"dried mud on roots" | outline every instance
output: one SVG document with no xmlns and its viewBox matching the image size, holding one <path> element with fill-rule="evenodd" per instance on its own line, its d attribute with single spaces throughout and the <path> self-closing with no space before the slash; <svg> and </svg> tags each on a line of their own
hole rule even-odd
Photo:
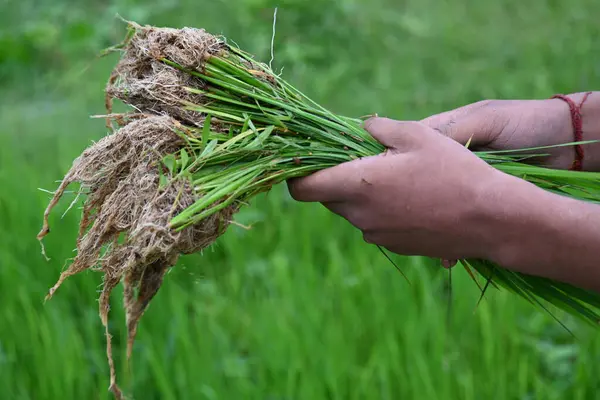
<svg viewBox="0 0 600 400">
<path fill-rule="evenodd" d="M 196 77 L 164 63 L 161 59 L 167 59 L 189 70 L 202 70 L 207 57 L 224 52 L 226 47 L 223 41 L 201 29 L 189 28 L 178 29 L 168 28 L 144 27 L 132 23 L 135 32 L 128 42 L 122 57 L 112 74 L 106 89 L 107 99 L 107 107 L 110 111 L 112 98 L 117 98 L 141 111 L 168 115 L 190 124 L 197 125 L 202 118 L 200 113 L 183 109 L 185 103 L 202 104 L 202 95 L 189 92 L 184 87 L 204 89 L 206 84 Z"/>
<path fill-rule="evenodd" d="M 187 180 L 173 180 L 171 176 L 167 185 L 160 188 L 159 179 L 162 157 L 179 150 L 185 141 L 175 132 L 178 122 L 167 116 L 152 116 L 131 122 L 89 147 L 75 161 L 54 195 L 44 215 L 44 226 L 38 237 L 42 239 L 49 231 L 48 216 L 71 183 L 81 184 L 80 193 L 86 196 L 80 225 L 76 257 L 49 292 L 49 298 L 69 276 L 90 269 L 103 272 L 104 279 L 99 301 L 99 313 L 106 331 L 108 356 L 111 375 L 111 389 L 117 397 L 122 396 L 117 386 L 108 326 L 109 300 L 112 290 L 123 280 L 128 339 L 126 352 L 129 357 L 136 333 L 137 323 L 160 286 L 167 270 L 175 264 L 180 254 L 194 253 L 213 243 L 225 229 L 236 208 L 229 208 L 179 232 L 170 229 L 169 222 L 172 217 L 193 203 L 197 198 Z"/>
<path fill-rule="evenodd" d="M 43 227 L 37 238 L 41 240 L 49 233 L 48 216 L 71 183 L 80 183 L 80 194 L 85 196 L 77 243 L 77 255 L 48 293 L 50 298 L 68 277 L 89 269 L 103 272 L 103 285 L 99 301 L 99 314 L 106 331 L 111 390 L 119 400 L 123 396 L 117 385 L 108 322 L 111 291 L 123 281 L 127 331 L 127 355 L 129 359 L 139 320 L 161 285 L 164 275 L 177 261 L 180 254 L 194 253 L 213 243 L 225 230 L 238 206 L 232 205 L 180 231 L 171 230 L 169 223 L 171 219 L 200 198 L 187 179 L 175 179 L 161 163 L 164 156 L 178 152 L 186 143 L 180 135 L 187 129 L 181 124 L 201 126 L 205 119 L 201 113 L 184 109 L 186 103 L 203 104 L 203 95 L 191 93 L 185 87 L 204 89 L 205 83 L 194 76 L 165 64 L 162 60 L 166 58 L 189 70 L 201 70 L 207 58 L 227 50 L 222 40 L 200 29 L 187 28 L 181 29 L 145 27 L 129 22 L 133 31 L 124 44 L 121 58 L 111 74 L 105 91 L 107 113 L 112 113 L 112 102 L 115 97 L 135 109 L 136 114 L 112 116 L 122 127 L 85 150 L 74 162 L 45 211 Z M 166 186 L 160 183 L 161 174 L 166 177 Z M 220 126 L 213 126 L 219 132 Z"/>
</svg>

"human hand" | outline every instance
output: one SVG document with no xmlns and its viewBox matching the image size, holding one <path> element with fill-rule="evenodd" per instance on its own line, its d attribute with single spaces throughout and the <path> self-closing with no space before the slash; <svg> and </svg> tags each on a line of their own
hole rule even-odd
<svg viewBox="0 0 600 400">
<path fill-rule="evenodd" d="M 465 144 L 470 140 L 470 149 L 483 151 L 490 150 L 516 150 L 527 148 L 564 144 L 573 141 L 573 129 L 569 107 L 565 102 L 559 99 L 547 100 L 488 100 L 475 103 L 453 110 L 432 116 L 421 121 L 425 124 L 460 143 Z M 544 166 L 559 169 L 568 169 L 572 164 L 575 155 L 573 146 L 565 146 L 542 150 L 549 156 L 534 159 Z M 572 98 L 577 101 L 576 97 Z"/>
<path fill-rule="evenodd" d="M 289 182 L 290 193 L 295 200 L 322 203 L 332 211 L 340 215 L 362 231 L 365 241 L 382 246 L 393 252 L 405 255 L 420 255 L 452 260 L 470 257 L 489 259 L 493 257 L 496 237 L 490 234 L 498 211 L 494 209 L 494 195 L 497 190 L 507 190 L 507 186 L 519 180 L 502 173 L 488 165 L 459 143 L 418 122 L 401 122 L 383 118 L 373 118 L 365 122 L 365 128 L 388 149 L 384 154 L 348 162 Z"/>
<path fill-rule="evenodd" d="M 574 141 L 573 121 L 568 104 L 560 99 L 550 99 L 546 100 L 488 100 L 475 103 L 426 118 L 421 122 L 462 144 L 469 144 L 470 149 L 483 151 L 488 150 L 515 150 L 564 144 Z M 583 140 L 598 140 L 600 136 L 600 120 L 598 94 L 589 93 L 575 93 L 567 96 L 581 107 L 583 135 Z M 530 162 L 557 169 L 566 169 L 571 167 L 575 158 L 575 149 L 572 145 L 541 150 L 548 156 L 532 158 Z M 600 144 L 589 144 L 585 149 L 586 155 L 582 169 L 596 171 L 600 169 Z M 442 265 L 447 268 L 457 264 L 455 260 L 442 260 Z M 581 106 L 587 99 L 586 106 Z"/>
</svg>

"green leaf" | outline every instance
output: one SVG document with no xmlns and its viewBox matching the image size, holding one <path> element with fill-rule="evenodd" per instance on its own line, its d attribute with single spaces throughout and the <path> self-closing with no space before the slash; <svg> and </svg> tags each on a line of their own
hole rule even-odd
<svg viewBox="0 0 600 400">
<path fill-rule="evenodd" d="M 171 174 L 172 176 L 174 173 L 176 163 L 176 159 L 174 155 L 173 154 L 169 154 L 163 158 L 163 162 L 164 164 Z"/>
<path fill-rule="evenodd" d="M 164 175 L 161 170 L 159 177 L 159 188 L 161 189 L 166 187 L 168 183 L 168 181 L 165 175 Z"/>
<path fill-rule="evenodd" d="M 181 149 L 180 153 L 181 165 L 181 170 L 185 170 L 186 166 L 187 167 L 189 160 L 189 156 L 186 150 L 185 149 Z"/>
<path fill-rule="evenodd" d="M 248 119 L 248 124 L 251 130 L 257 135 L 258 135 L 258 131 L 257 129 L 251 120 L 252 119 Z"/>
<path fill-rule="evenodd" d="M 271 126 L 266 127 L 256 138 L 253 142 L 251 146 L 251 147 L 255 148 L 256 147 L 261 147 L 265 140 L 270 136 L 274 129 L 274 125 L 269 125 Z"/>
<path fill-rule="evenodd" d="M 201 158 L 205 156 L 210 154 L 215 148 L 218 144 L 218 140 L 216 139 L 214 139 L 206 146 L 200 155 L 199 158 Z"/>
<path fill-rule="evenodd" d="M 205 120 L 204 123 L 202 131 L 202 143 L 205 147 L 208 143 L 209 137 L 211 130 L 211 118 L 212 120 L 211 114 L 207 115 Z"/>
<path fill-rule="evenodd" d="M 241 132 L 246 132 L 248 129 L 248 125 L 250 120 L 249 116 L 245 113 L 243 114 L 244 118 L 244 122 L 242 127 Z"/>
</svg>

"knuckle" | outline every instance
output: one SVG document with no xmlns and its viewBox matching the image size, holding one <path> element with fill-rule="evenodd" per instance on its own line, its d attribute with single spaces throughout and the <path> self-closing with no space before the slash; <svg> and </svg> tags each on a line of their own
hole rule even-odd
<svg viewBox="0 0 600 400">
<path fill-rule="evenodd" d="M 456 120 L 453 118 L 449 119 L 449 120 L 435 128 L 435 130 L 442 134 L 443 136 L 450 137 L 450 138 L 454 137 L 457 131 L 456 124 Z"/>
<path fill-rule="evenodd" d="M 493 106 L 497 104 L 498 102 L 498 100 L 490 99 L 486 99 L 488 100 L 481 100 L 474 103 L 473 106 L 474 109 L 485 107 Z"/>
</svg>

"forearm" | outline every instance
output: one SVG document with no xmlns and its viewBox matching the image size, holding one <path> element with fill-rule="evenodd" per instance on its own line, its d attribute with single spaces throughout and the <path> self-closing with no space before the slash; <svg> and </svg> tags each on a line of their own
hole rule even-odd
<svg viewBox="0 0 600 400">
<path fill-rule="evenodd" d="M 502 180 L 489 195 L 488 231 L 490 259 L 505 267 L 527 274 L 549 278 L 600 292 L 600 266 L 598 262 L 598 252 L 600 248 L 600 206 L 549 193 L 529 183 L 511 178 Z"/>
</svg>

